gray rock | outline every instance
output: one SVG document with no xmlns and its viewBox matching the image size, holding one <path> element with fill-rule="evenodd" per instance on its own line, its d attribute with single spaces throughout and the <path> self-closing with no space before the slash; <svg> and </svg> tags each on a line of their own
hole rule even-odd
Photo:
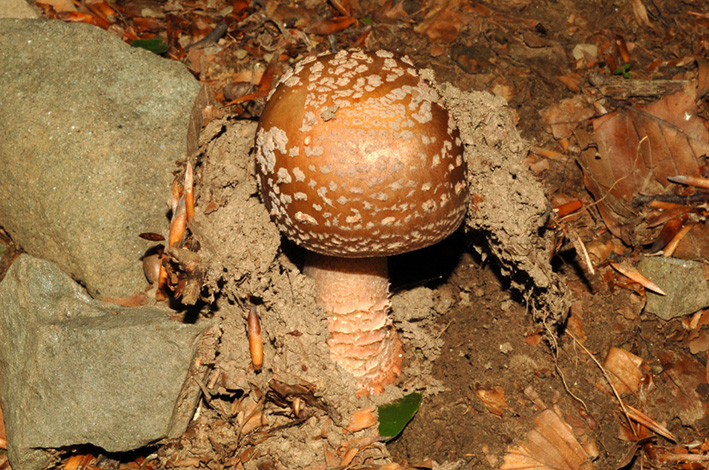
<svg viewBox="0 0 709 470">
<path fill-rule="evenodd" d="M 38 18 L 39 14 L 24 0 L 2 0 L 0 3 L 0 18 Z"/>
<path fill-rule="evenodd" d="M 92 300 L 79 285 L 52 263 L 22 254 L 13 264 L 0 284 L 0 375 L 0 398 L 6 422 L 11 466 L 16 470 L 45 469 L 52 456 L 42 450 L 89 443 L 110 451 L 126 451 L 144 446 L 166 437 L 175 438 L 185 431 L 198 397 L 198 387 L 187 378 L 201 334 L 210 323 L 185 324 L 168 319 L 168 310 L 152 306 L 128 308 Z M 191 402 L 186 408 L 182 402 Z"/>
<path fill-rule="evenodd" d="M 691 314 L 709 305 L 709 284 L 706 279 L 703 264 L 693 261 L 673 258 L 659 257 L 643 257 L 638 264 L 638 270 L 667 293 L 666 297 L 647 290 L 647 300 L 645 311 L 656 315 L 660 318 L 667 321 L 677 317 Z"/>
<path fill-rule="evenodd" d="M 20 246 L 30 254 L 53 261 L 87 287 L 93 297 L 119 297 L 135 294 L 146 285 L 140 259 L 149 244 L 137 237 L 139 233 L 148 231 L 162 233 L 167 227 L 166 204 L 176 160 L 184 156 L 191 108 L 200 86 L 182 65 L 137 48 L 131 48 L 113 35 L 94 26 L 56 21 L 2 19 L 0 23 L 0 199 L 0 223 Z"/>
</svg>

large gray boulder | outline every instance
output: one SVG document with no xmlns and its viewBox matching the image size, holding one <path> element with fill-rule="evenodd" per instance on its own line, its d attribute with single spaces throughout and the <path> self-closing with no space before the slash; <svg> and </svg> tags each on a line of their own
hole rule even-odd
<svg viewBox="0 0 709 470">
<path fill-rule="evenodd" d="M 0 287 L 0 400 L 7 428 L 9 459 L 14 470 L 41 470 L 51 462 L 51 449 L 90 443 L 112 452 L 133 450 L 165 438 L 176 438 L 185 431 L 198 397 L 198 384 L 188 378 L 201 334 L 210 323 L 186 324 L 170 320 L 166 309 L 150 306 L 128 308 L 92 300 L 81 287 L 52 263 L 22 254 L 12 265 Z"/>
<path fill-rule="evenodd" d="M 181 64 L 129 46 L 113 35 L 94 26 L 56 21 L 0 19 L 0 224 L 27 253 L 52 261 L 85 285 L 94 297 L 116 297 L 133 295 L 145 286 L 140 257 L 149 245 L 137 237 L 142 231 L 163 232 L 167 225 L 166 202 L 176 161 L 185 155 L 187 131 L 193 103 L 200 89 L 199 84 Z"/>
</svg>

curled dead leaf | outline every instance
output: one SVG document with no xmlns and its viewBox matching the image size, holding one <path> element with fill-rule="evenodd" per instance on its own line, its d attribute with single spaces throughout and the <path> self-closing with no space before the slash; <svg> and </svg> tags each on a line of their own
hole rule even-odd
<svg viewBox="0 0 709 470">
<path fill-rule="evenodd" d="M 479 387 L 476 390 L 476 394 L 488 411 L 497 416 L 501 417 L 503 413 L 503 410 L 510 410 L 509 406 L 506 401 L 504 390 L 500 387 L 485 388 Z"/>
<path fill-rule="evenodd" d="M 307 28 L 307 32 L 318 35 L 328 35 L 344 30 L 356 22 L 356 19 L 350 16 L 341 16 L 314 22 Z"/>
<path fill-rule="evenodd" d="M 371 427 L 377 424 L 378 420 L 375 412 L 377 407 L 372 406 L 355 411 L 350 417 L 349 422 L 347 427 L 347 431 L 354 433 L 354 432 Z"/>
<path fill-rule="evenodd" d="M 523 470 L 527 469 L 544 470 L 592 470 L 593 466 L 586 452 L 573 434 L 569 425 L 551 409 L 546 409 L 534 418 L 535 428 L 528 433 L 525 440 L 516 446 L 509 446 L 500 470 Z"/>
<path fill-rule="evenodd" d="M 625 263 L 611 262 L 610 265 L 617 271 L 632 280 L 640 284 L 645 288 L 661 295 L 668 295 L 662 289 L 653 282 L 639 272 L 636 268 Z"/>
<path fill-rule="evenodd" d="M 612 384 L 621 395 L 629 393 L 638 394 L 644 373 L 640 368 L 643 362 L 642 358 L 635 355 L 624 349 L 616 347 L 611 347 L 606 356 L 603 366 L 609 373 Z"/>
<path fill-rule="evenodd" d="M 581 153 L 579 160 L 583 169 L 585 185 L 596 199 L 598 209 L 606 225 L 612 233 L 630 245 L 648 244 L 653 242 L 660 228 L 649 226 L 646 222 L 648 207 L 636 200 L 637 195 L 652 196 L 671 195 L 676 188 L 667 178 L 679 175 L 695 178 L 700 176 L 701 156 L 709 153 L 709 133 L 702 118 L 697 115 L 695 90 L 690 85 L 682 91 L 671 94 L 653 103 L 643 106 L 622 108 L 592 121 L 594 130 L 586 150 Z"/>
</svg>

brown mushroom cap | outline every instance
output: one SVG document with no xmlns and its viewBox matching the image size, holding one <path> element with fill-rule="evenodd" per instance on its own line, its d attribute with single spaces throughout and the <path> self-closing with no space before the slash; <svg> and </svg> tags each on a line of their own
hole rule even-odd
<svg viewBox="0 0 709 470">
<path fill-rule="evenodd" d="M 288 238 L 307 249 L 330 256 L 347 257 L 372 257 L 403 253 L 433 244 L 451 234 L 463 220 L 467 193 L 463 152 L 457 129 L 434 89 L 423 79 L 407 58 L 399 58 L 386 51 L 371 53 L 355 50 L 308 58 L 298 63 L 293 71 L 285 75 L 270 97 L 261 117 L 257 134 L 257 175 L 263 199 L 275 223 Z"/>
</svg>

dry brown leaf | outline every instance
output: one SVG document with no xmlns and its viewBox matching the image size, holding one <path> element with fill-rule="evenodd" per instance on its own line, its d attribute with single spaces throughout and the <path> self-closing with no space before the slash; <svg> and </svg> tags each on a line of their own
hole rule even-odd
<svg viewBox="0 0 709 470">
<path fill-rule="evenodd" d="M 709 410 L 709 403 L 705 402 L 697 390 L 701 390 L 700 384 L 707 384 L 706 367 L 693 356 L 685 353 L 666 350 L 658 355 L 665 373 L 669 379 L 667 382 L 671 390 L 671 394 L 674 399 L 673 404 L 674 409 L 680 408 L 676 412 L 685 426 L 691 426 L 706 417 Z"/>
<path fill-rule="evenodd" d="M 697 81 L 697 96 L 702 99 L 709 91 L 709 61 L 697 57 L 698 74 Z"/>
<path fill-rule="evenodd" d="M 572 305 L 571 312 L 568 318 L 566 328 L 572 333 L 580 343 L 584 344 L 587 338 L 584 326 L 582 316 L 579 314 L 582 313 L 582 305 L 578 302 Z"/>
<path fill-rule="evenodd" d="M 597 206 L 606 225 L 612 233 L 631 245 L 647 244 L 653 241 L 659 229 L 648 227 L 644 220 L 646 215 L 642 209 L 632 205 L 635 195 L 657 195 L 672 191 L 675 185 L 670 183 L 667 178 L 676 175 L 699 176 L 700 157 L 709 153 L 709 133 L 702 119 L 697 114 L 694 89 L 689 89 L 669 95 L 654 103 L 636 108 L 625 108 L 593 120 L 594 136 L 597 148 L 583 152 L 579 158 L 584 170 L 584 182 L 597 200 Z"/>
<path fill-rule="evenodd" d="M 667 295 L 666 292 L 645 276 L 638 271 L 635 267 L 622 262 L 611 262 L 610 265 L 617 271 L 633 281 L 638 283 L 645 288 L 661 295 Z"/>
<path fill-rule="evenodd" d="M 571 431 L 569 425 L 558 416 L 553 410 L 547 409 L 534 418 L 535 428 L 528 433 L 525 441 L 516 446 L 509 447 L 500 470 L 589 470 L 593 468 L 588 456 Z"/>
<path fill-rule="evenodd" d="M 542 111 L 542 118 L 545 125 L 550 126 L 553 136 L 558 139 L 569 137 L 574 130 L 581 124 L 595 115 L 595 110 L 591 104 L 587 102 L 586 98 L 581 95 L 577 95 L 572 98 L 563 99 L 558 103 L 554 104 Z"/>
<path fill-rule="evenodd" d="M 419 34 L 425 34 L 432 43 L 452 43 L 457 37 L 462 26 L 462 14 L 454 9 L 460 4 L 460 0 L 435 0 L 432 4 L 430 9 L 421 23 L 414 27 L 414 31 Z"/>
<path fill-rule="evenodd" d="M 629 417 L 634 421 L 644 426 L 671 441 L 677 442 L 677 438 L 664 426 L 643 412 L 629 405 L 626 405 L 626 411 Z"/>
<path fill-rule="evenodd" d="M 501 417 L 503 413 L 503 410 L 508 410 L 510 409 L 506 401 L 504 390 L 500 387 L 495 387 L 487 388 L 477 387 L 476 394 L 488 411 L 497 416 Z"/>
<path fill-rule="evenodd" d="M 356 22 L 356 19 L 350 16 L 341 16 L 327 19 L 313 22 L 310 26 L 306 28 L 307 32 L 318 35 L 329 35 L 347 28 Z"/>
<path fill-rule="evenodd" d="M 263 411 L 263 402 L 258 402 L 250 396 L 246 396 L 240 403 L 240 409 L 238 412 L 236 421 L 240 428 L 239 431 L 242 435 L 247 433 L 257 428 L 268 424 L 267 419 Z"/>
<path fill-rule="evenodd" d="M 44 0 L 36 2 L 49 5 L 54 9 L 54 11 L 58 13 L 63 12 L 73 12 L 77 11 L 76 7 L 71 0 Z"/>
<path fill-rule="evenodd" d="M 581 86 L 583 79 L 581 75 L 577 73 L 571 73 L 555 77 L 560 81 L 571 91 L 575 93 L 580 92 Z"/>
<path fill-rule="evenodd" d="M 701 352 L 709 351 L 709 331 L 703 329 L 703 330 L 698 331 L 696 337 L 689 341 L 689 346 L 691 354 L 697 354 Z"/>
<path fill-rule="evenodd" d="M 642 2 L 642 0 L 631 0 L 631 3 L 636 20 L 642 25 L 652 27 L 646 8 Z"/>
<path fill-rule="evenodd" d="M 621 348 L 611 347 L 608 352 L 603 365 L 606 370 L 609 374 L 612 384 L 620 395 L 630 393 L 637 394 L 640 388 L 644 374 L 641 368 L 643 359 Z"/>
<path fill-rule="evenodd" d="M 377 424 L 378 420 L 376 413 L 376 407 L 372 406 L 358 410 L 351 414 L 347 428 L 347 431 L 354 433 L 363 429 L 368 428 Z"/>
</svg>

